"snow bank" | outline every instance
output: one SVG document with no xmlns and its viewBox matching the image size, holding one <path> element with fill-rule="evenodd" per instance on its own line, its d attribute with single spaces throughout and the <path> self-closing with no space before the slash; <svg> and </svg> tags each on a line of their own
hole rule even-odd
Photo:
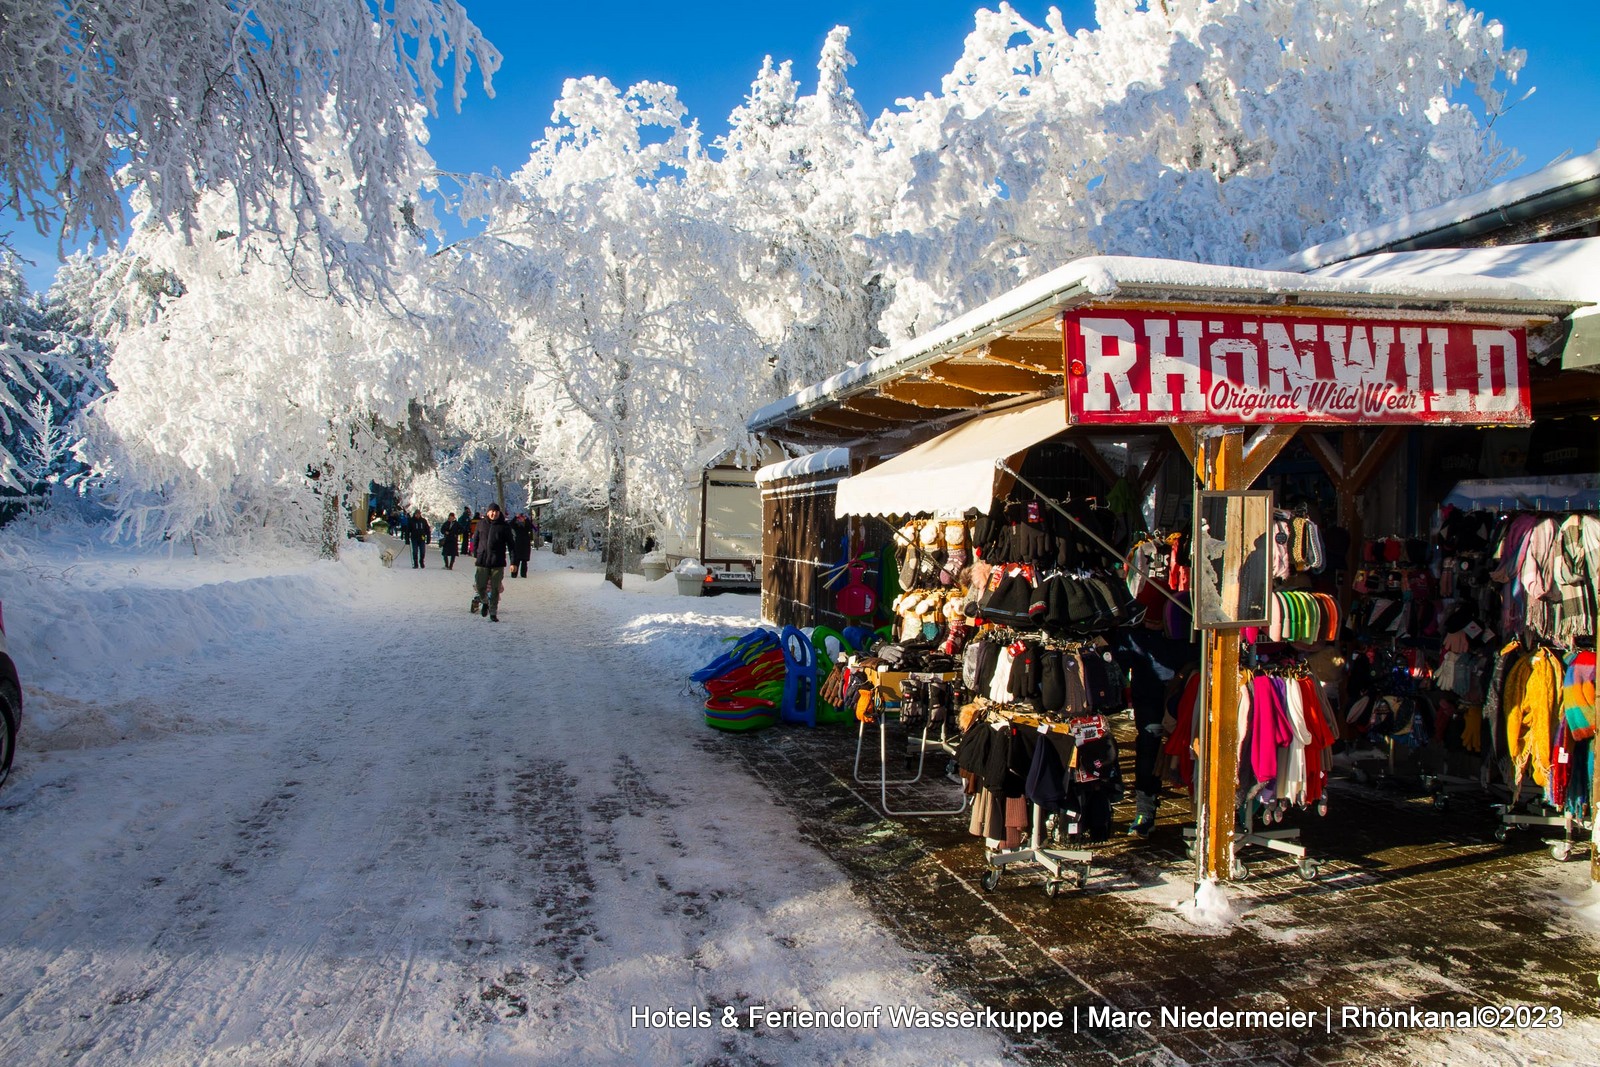
<svg viewBox="0 0 1600 1067">
<path fill-rule="evenodd" d="M 199 551 L 187 544 L 153 549 L 104 545 L 93 527 L 13 524 L 0 535 L 0 594 L 10 651 L 23 682 L 25 722 L 23 745 L 34 748 L 75 747 L 118 739 L 136 731 L 174 728 L 146 698 L 165 669 L 246 642 L 267 642 L 318 606 L 347 601 L 380 563 L 377 547 L 349 541 L 339 562 L 314 561 L 282 549 L 254 546 Z"/>
<path fill-rule="evenodd" d="M 1600 884 L 1592 884 L 1583 892 L 1567 901 L 1573 916 L 1580 923 L 1595 933 L 1600 933 Z"/>
</svg>

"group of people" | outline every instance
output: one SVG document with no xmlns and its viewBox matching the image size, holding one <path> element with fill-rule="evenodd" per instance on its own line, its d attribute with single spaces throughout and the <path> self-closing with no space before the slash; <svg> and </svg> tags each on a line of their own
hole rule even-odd
<svg viewBox="0 0 1600 1067">
<path fill-rule="evenodd" d="M 505 576 L 526 577 L 532 550 L 539 534 L 538 527 L 526 513 L 508 519 L 499 504 L 493 502 L 480 513 L 464 507 L 459 515 L 452 511 L 437 530 L 439 550 L 445 569 L 451 570 L 464 549 L 475 564 L 472 612 L 497 622 L 497 610 Z M 407 516 L 402 510 L 393 520 L 380 516 L 373 526 L 381 524 L 400 532 L 402 540 L 411 545 L 414 570 L 426 566 L 426 548 L 434 539 L 435 531 L 418 507 Z"/>
</svg>

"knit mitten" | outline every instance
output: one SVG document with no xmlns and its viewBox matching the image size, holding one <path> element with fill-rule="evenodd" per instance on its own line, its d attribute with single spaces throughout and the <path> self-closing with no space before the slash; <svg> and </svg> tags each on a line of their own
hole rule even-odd
<svg viewBox="0 0 1600 1067">
<path fill-rule="evenodd" d="M 957 584 L 960 574 L 967 564 L 969 557 L 966 548 L 952 548 L 947 551 L 945 560 L 939 572 L 939 580 L 942 585 L 949 586 Z"/>
</svg>

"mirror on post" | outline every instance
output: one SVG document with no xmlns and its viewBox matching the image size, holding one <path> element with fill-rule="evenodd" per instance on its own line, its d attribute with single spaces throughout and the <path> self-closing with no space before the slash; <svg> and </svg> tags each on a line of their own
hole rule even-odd
<svg viewBox="0 0 1600 1067">
<path fill-rule="evenodd" d="M 1273 494 L 1269 491 L 1198 491 L 1195 510 L 1196 522 L 1193 543 L 1193 594 L 1195 598 L 1195 626 L 1200 629 L 1228 629 L 1267 624 L 1270 599 Z"/>
</svg>

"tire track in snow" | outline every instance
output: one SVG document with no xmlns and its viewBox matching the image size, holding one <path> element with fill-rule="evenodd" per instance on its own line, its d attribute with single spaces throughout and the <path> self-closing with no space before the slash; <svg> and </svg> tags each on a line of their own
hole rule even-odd
<svg viewBox="0 0 1600 1067">
<path fill-rule="evenodd" d="M 274 760 L 259 768 L 237 757 L 237 743 L 197 761 L 217 762 L 214 811 L 158 812 L 150 821 L 135 820 L 132 839 L 111 858 L 120 874 L 86 889 L 99 910 L 137 915 L 144 937 L 116 929 L 110 951 L 73 949 L 106 940 L 106 925 L 97 914 L 80 914 L 70 907 L 52 909 L 59 923 L 37 948 L 50 957 L 26 994 L 6 1004 L 0 1019 L 33 1014 L 37 1023 L 57 1023 L 45 1030 L 28 1025 L 22 1042 L 0 1043 L 0 1056 L 8 1063 L 29 1062 L 34 1054 L 54 1062 L 104 1062 L 146 1055 L 160 1058 L 163 1044 L 202 1048 L 227 1031 L 233 1019 L 276 1013 L 301 997 L 306 973 L 328 974 L 328 932 L 305 907 L 290 912 L 288 939 L 273 939 L 250 913 L 264 903 L 252 888 L 305 833 L 304 824 L 316 824 L 341 797 L 319 746 L 328 736 L 352 728 L 348 711 L 315 717 L 326 709 L 316 694 L 348 690 L 351 669 L 338 649 L 319 656 L 312 642 L 290 651 L 302 672 L 275 697 L 280 708 L 307 715 L 298 732 L 312 739 L 284 755 L 288 770 Z M 301 877 L 271 883 L 276 893 L 292 896 L 298 881 L 327 876 L 312 858 Z M 250 960 L 241 967 L 218 963 L 218 950 L 242 944 Z M 363 861 L 369 873 L 356 887 L 375 887 L 385 876 L 382 862 Z M 79 1003 L 73 1012 L 48 1006 Z M 152 750 L 135 749 L 135 760 Z M 243 748 L 262 742 L 246 738 Z"/>
</svg>

